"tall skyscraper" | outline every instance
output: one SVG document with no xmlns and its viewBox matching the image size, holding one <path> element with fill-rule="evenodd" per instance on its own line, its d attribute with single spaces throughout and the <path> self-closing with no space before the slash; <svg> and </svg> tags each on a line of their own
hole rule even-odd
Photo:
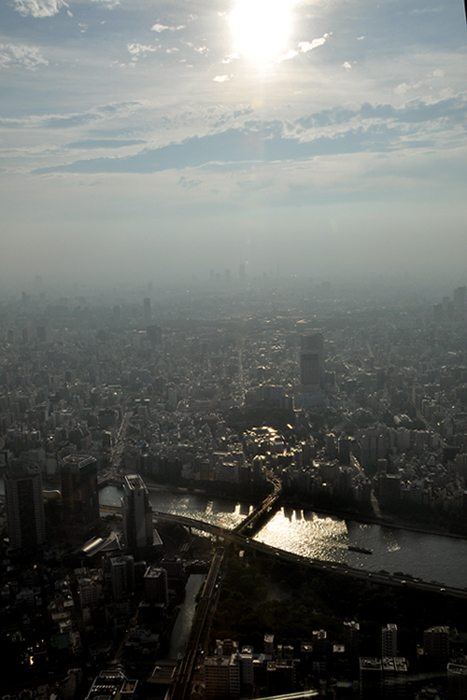
<svg viewBox="0 0 467 700">
<path fill-rule="evenodd" d="M 301 340 L 300 361 L 300 381 L 304 389 L 322 387 L 324 384 L 324 341 L 322 333 L 314 333 L 310 335 L 302 336 Z"/>
<path fill-rule="evenodd" d="M 344 621 L 343 625 L 344 641 L 345 649 L 349 658 L 354 659 L 358 658 L 359 654 L 360 636 L 360 624 L 355 621 Z"/>
<path fill-rule="evenodd" d="M 123 532 L 126 543 L 131 550 L 137 552 L 142 553 L 153 545 L 153 531 L 152 512 L 147 488 L 143 480 L 140 475 L 135 474 L 125 476 L 123 486 L 122 510 L 123 512 Z"/>
<path fill-rule="evenodd" d="M 134 558 L 130 555 L 122 555 L 117 557 L 112 557 L 110 560 L 111 584 L 114 600 L 117 600 L 126 595 L 133 593 L 135 588 Z"/>
<path fill-rule="evenodd" d="M 467 307 L 466 303 L 467 291 L 466 285 L 455 289 L 454 290 L 453 302 L 454 312 L 455 316 L 465 316 L 465 312 Z"/>
<path fill-rule="evenodd" d="M 382 657 L 397 657 L 397 625 L 390 622 L 386 627 L 382 628 Z"/>
<path fill-rule="evenodd" d="M 144 298 L 143 303 L 143 310 L 144 322 L 147 324 L 151 323 L 152 318 L 151 307 L 151 302 L 150 298 Z"/>
<path fill-rule="evenodd" d="M 167 606 L 169 602 L 168 575 L 165 568 L 152 566 L 147 568 L 144 576 L 145 592 L 146 600 L 152 602 L 161 603 Z"/>
<path fill-rule="evenodd" d="M 42 476 L 37 466 L 20 467 L 9 469 L 5 475 L 5 492 L 7 519 L 10 547 L 15 550 L 31 550 L 43 544 L 46 538 L 46 532 L 42 483 Z"/>
<path fill-rule="evenodd" d="M 99 510 L 97 468 L 97 462 L 94 457 L 85 455 L 69 455 L 61 460 L 60 470 L 62 501 L 62 521 L 67 529 L 67 533 L 72 541 L 82 541 L 92 534 L 92 530 L 99 523 Z"/>
</svg>

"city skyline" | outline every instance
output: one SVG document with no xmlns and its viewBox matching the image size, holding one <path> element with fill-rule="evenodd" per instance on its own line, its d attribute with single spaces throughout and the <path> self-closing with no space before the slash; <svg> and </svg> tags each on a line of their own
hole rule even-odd
<svg viewBox="0 0 467 700">
<path fill-rule="evenodd" d="M 463 3 L 404 2 L 278 2 L 265 7 L 257 0 L 248 12 L 236 2 L 190 4 L 178 1 L 169 5 L 107 0 L 15 0 L 0 7 L 0 76 L 5 94 L 1 121 L 3 241 L 1 274 L 5 284 L 37 274 L 54 274 L 70 280 L 175 279 L 209 268 L 238 270 L 242 264 L 251 275 L 280 268 L 282 273 L 345 275 L 376 273 L 460 274 L 465 256 L 465 67 L 466 33 Z"/>
</svg>

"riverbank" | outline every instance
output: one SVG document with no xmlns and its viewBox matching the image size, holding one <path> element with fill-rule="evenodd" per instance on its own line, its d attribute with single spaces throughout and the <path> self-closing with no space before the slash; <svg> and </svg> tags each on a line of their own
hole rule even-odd
<svg viewBox="0 0 467 700">
<path fill-rule="evenodd" d="M 385 528 L 400 529 L 430 535 L 449 537 L 455 539 L 467 540 L 467 535 L 452 532 L 443 527 L 408 521 L 394 516 L 378 516 L 374 513 L 357 511 L 343 508 L 324 508 L 311 502 L 307 502 L 285 497 L 281 497 L 279 501 L 279 507 L 286 507 L 307 511 L 313 511 L 318 514 L 341 519 L 346 521 L 350 520 L 358 523 L 378 525 Z M 145 482 L 149 490 L 165 492 L 182 495 L 202 496 L 231 499 L 248 500 L 250 496 L 237 489 L 235 493 L 226 493 L 225 488 L 220 488 L 215 484 L 211 484 L 209 489 L 203 488 L 181 487 L 168 484 L 161 484 L 145 476 Z"/>
<path fill-rule="evenodd" d="M 341 519 L 347 521 L 353 521 L 358 523 L 378 525 L 385 528 L 400 529 L 430 535 L 440 536 L 463 540 L 467 540 L 467 536 L 459 533 L 454 533 L 443 527 L 408 521 L 391 515 L 379 516 L 373 513 L 357 511 L 343 508 L 324 508 L 311 502 L 299 501 L 293 498 L 281 497 L 279 503 L 279 507 L 286 507 L 307 511 L 313 511 L 318 514 Z M 224 487 L 220 487 L 214 483 L 210 484 L 209 489 L 203 488 L 184 487 L 168 484 L 161 484 L 145 476 L 145 482 L 149 490 L 157 492 L 166 492 L 174 494 L 200 496 L 230 499 L 249 500 L 252 494 L 245 494 L 241 489 L 236 489 L 227 493 Z"/>
<path fill-rule="evenodd" d="M 379 516 L 369 513 L 362 513 L 349 509 L 337 508 L 333 509 L 320 507 L 315 504 L 311 503 L 298 502 L 294 499 L 281 498 L 279 506 L 287 508 L 299 509 L 305 511 L 312 511 L 320 515 L 338 518 L 347 521 L 351 521 L 364 524 L 378 525 L 381 527 L 405 530 L 430 535 L 448 537 L 461 540 L 467 540 L 467 536 L 460 534 L 451 532 L 445 528 L 406 521 L 393 516 Z"/>
</svg>

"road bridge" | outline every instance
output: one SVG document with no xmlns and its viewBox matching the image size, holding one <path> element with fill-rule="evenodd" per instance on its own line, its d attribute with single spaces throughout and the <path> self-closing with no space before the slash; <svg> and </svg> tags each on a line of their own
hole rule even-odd
<svg viewBox="0 0 467 700">
<path fill-rule="evenodd" d="M 280 479 L 274 479 L 272 482 L 274 486 L 273 492 L 264 499 L 234 530 L 235 533 L 242 535 L 247 535 L 251 538 L 261 529 L 277 510 L 279 504 L 279 500 L 282 490 L 282 485 Z"/>
<path fill-rule="evenodd" d="M 311 557 L 306 557 L 271 546 L 244 535 L 234 530 L 229 530 L 209 523 L 184 516 L 158 512 L 153 514 L 154 521 L 169 521 L 184 525 L 190 528 L 208 532 L 215 535 L 226 542 L 233 542 L 240 548 L 254 550 L 267 555 L 276 557 L 284 561 L 288 561 L 309 567 L 318 571 L 333 573 L 350 577 L 371 583 L 402 587 L 409 587 L 451 596 L 463 599 L 467 599 L 467 590 L 423 581 L 415 578 L 397 576 L 382 572 L 372 572 L 355 568 L 343 563 L 322 560 Z M 118 506 L 101 506 L 101 511 L 118 514 L 122 511 Z"/>
</svg>

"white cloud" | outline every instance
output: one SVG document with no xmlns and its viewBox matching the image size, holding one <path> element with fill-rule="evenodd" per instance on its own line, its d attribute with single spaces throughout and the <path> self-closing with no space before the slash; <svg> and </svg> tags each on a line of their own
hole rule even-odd
<svg viewBox="0 0 467 700">
<path fill-rule="evenodd" d="M 48 65 L 48 61 L 43 58 L 40 49 L 23 44 L 19 45 L 9 44 L 0 44 L 0 69 L 9 67 L 22 66 L 28 70 L 35 71 L 41 65 Z"/>
<path fill-rule="evenodd" d="M 304 41 L 299 43 L 298 45 L 300 49 L 304 54 L 319 47 L 323 45 L 326 41 L 328 34 L 324 34 L 322 38 L 315 39 L 311 42 Z"/>
<path fill-rule="evenodd" d="M 283 61 L 289 60 L 293 58 L 298 55 L 298 52 L 292 49 L 290 49 L 287 53 L 282 56 L 279 57 L 278 60 L 279 63 Z"/>
<path fill-rule="evenodd" d="M 51 17 L 59 12 L 62 7 L 68 7 L 68 4 L 63 0 L 14 0 L 15 4 L 15 8 L 21 15 L 26 16 L 30 13 L 33 17 L 40 18 Z"/>
<path fill-rule="evenodd" d="M 156 23 L 151 27 L 151 31 L 154 31 L 158 33 L 161 33 L 168 30 L 169 31 L 176 32 L 174 31 L 179 31 L 185 28 L 185 25 L 180 25 L 173 27 L 167 25 L 159 24 L 161 23 Z"/>
<path fill-rule="evenodd" d="M 420 87 L 428 85 L 431 89 L 432 80 L 442 78 L 446 75 L 443 69 L 436 69 L 431 73 L 427 74 L 423 79 L 409 83 L 404 82 L 398 85 L 394 90 L 395 93 L 399 95 L 403 95 L 410 90 L 418 90 Z"/>
<path fill-rule="evenodd" d="M 238 60 L 239 58 L 239 54 L 235 53 L 232 53 L 228 55 L 221 61 L 223 65 L 224 64 L 228 64 L 232 62 L 234 60 Z"/>
<path fill-rule="evenodd" d="M 92 2 L 99 3 L 103 5 L 108 9 L 112 9 L 117 6 L 120 5 L 120 0 L 91 0 Z"/>
<path fill-rule="evenodd" d="M 157 49 L 157 47 L 145 45 L 139 43 L 133 42 L 135 43 L 127 43 L 127 49 L 130 54 L 136 55 L 143 54 L 147 52 L 155 52 Z"/>
<path fill-rule="evenodd" d="M 348 70 L 350 70 L 352 68 L 351 64 L 347 61 L 346 61 L 341 65 L 344 65 L 342 66 Z"/>
<path fill-rule="evenodd" d="M 213 78 L 213 81 L 221 83 L 229 80 L 229 76 L 227 75 L 218 75 Z"/>
<path fill-rule="evenodd" d="M 169 27 L 168 26 L 157 23 L 151 27 L 151 31 L 156 31 L 154 32 L 160 33 L 169 29 Z"/>
</svg>

